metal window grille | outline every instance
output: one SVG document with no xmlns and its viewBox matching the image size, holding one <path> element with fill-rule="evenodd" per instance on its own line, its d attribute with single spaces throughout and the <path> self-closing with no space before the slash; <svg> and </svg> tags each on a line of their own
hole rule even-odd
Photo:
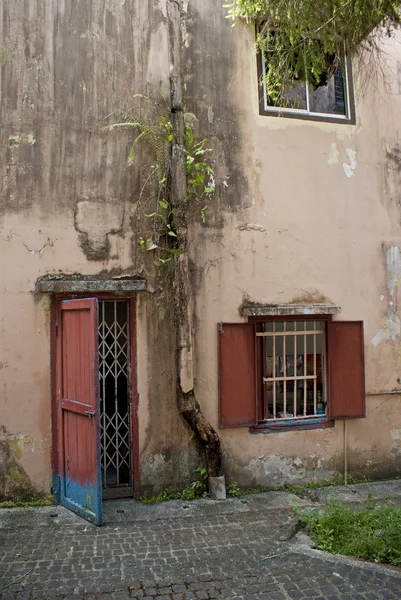
<svg viewBox="0 0 401 600">
<path fill-rule="evenodd" d="M 108 487 L 129 485 L 131 477 L 131 460 L 130 443 L 131 439 L 129 379 L 129 312 L 128 303 L 124 301 L 99 301 L 99 359 L 100 393 L 101 447 L 101 456 L 103 487 Z"/>
<path fill-rule="evenodd" d="M 262 338 L 264 363 L 263 376 L 263 416 L 264 420 L 281 419 L 302 419 L 309 418 L 313 419 L 324 416 L 326 412 L 325 349 L 325 331 L 324 322 L 314 321 L 272 321 L 262 324 L 262 331 L 257 332 L 257 336 Z"/>
</svg>

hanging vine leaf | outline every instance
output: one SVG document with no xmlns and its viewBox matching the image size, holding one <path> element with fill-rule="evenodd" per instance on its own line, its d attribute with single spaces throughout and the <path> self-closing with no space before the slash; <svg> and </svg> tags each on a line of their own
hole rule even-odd
<svg viewBox="0 0 401 600">
<path fill-rule="evenodd" d="M 168 254 L 178 255 L 182 253 L 181 248 L 175 248 L 178 244 L 177 235 L 172 226 L 174 212 L 168 199 L 170 191 L 169 187 L 171 180 L 171 148 L 174 141 L 174 135 L 169 105 L 161 93 L 161 102 L 155 103 L 143 94 L 137 94 L 133 97 L 140 100 L 136 109 L 132 112 L 118 111 L 108 117 L 118 115 L 120 122 L 108 124 L 101 129 L 107 131 L 124 128 L 134 130 L 134 138 L 131 144 L 127 160 L 128 166 L 133 166 L 135 159 L 136 144 L 142 139 L 157 162 L 152 165 L 140 195 L 148 186 L 152 189 L 151 198 L 155 196 L 154 192 L 155 188 L 157 201 L 153 211 L 144 215 L 153 221 L 153 236 L 140 236 L 137 243 L 144 252 L 156 250 L 159 255 L 158 261 L 162 264 L 168 263 L 171 259 Z M 192 125 L 197 119 L 193 113 L 184 113 L 184 133 L 183 137 L 186 169 L 187 193 L 185 200 L 209 200 L 215 191 L 214 172 L 204 155 L 211 151 L 206 145 L 207 139 L 196 141 Z M 206 222 L 205 207 L 200 210 L 201 222 Z"/>
</svg>

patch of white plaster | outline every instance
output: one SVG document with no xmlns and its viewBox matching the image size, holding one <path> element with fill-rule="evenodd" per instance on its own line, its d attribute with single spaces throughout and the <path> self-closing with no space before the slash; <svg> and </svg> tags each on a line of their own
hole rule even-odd
<svg viewBox="0 0 401 600">
<path fill-rule="evenodd" d="M 181 29 L 182 42 L 184 46 L 184 47 L 188 48 L 189 46 L 189 41 L 188 37 L 189 37 L 185 20 L 182 20 L 181 23 L 180 27 Z"/>
<path fill-rule="evenodd" d="M 213 109 L 212 106 L 208 106 L 208 112 L 207 110 L 208 117 L 208 121 L 211 125 L 213 123 L 214 115 Z"/>
<path fill-rule="evenodd" d="M 394 292 L 396 288 L 400 284 L 401 280 L 401 255 L 399 247 L 395 246 L 392 246 L 387 249 L 386 264 L 387 262 L 387 285 L 389 294 L 392 298 L 394 296 Z"/>
<path fill-rule="evenodd" d="M 376 347 L 379 344 L 385 340 L 396 341 L 401 338 L 401 321 L 397 313 L 394 309 L 393 299 L 396 288 L 401 284 L 401 255 L 399 247 L 395 246 L 392 246 L 387 249 L 386 257 L 387 275 L 387 285 L 389 301 L 385 324 L 375 335 L 371 341 L 372 345 Z"/>
<path fill-rule="evenodd" d="M 399 340 L 401 333 L 401 323 L 400 319 L 397 314 L 392 307 L 389 307 L 386 318 L 386 322 L 384 326 L 374 336 L 371 341 L 372 345 L 375 347 L 385 340 L 388 340 L 393 342 Z"/>
<path fill-rule="evenodd" d="M 332 142 L 330 149 L 330 155 L 328 160 L 328 164 L 330 165 L 334 165 L 339 163 L 339 151 L 338 151 L 336 142 Z"/>
<path fill-rule="evenodd" d="M 401 439 L 401 429 L 397 428 L 399 429 L 392 429 L 390 432 L 391 437 L 393 440 L 397 440 Z"/>
<path fill-rule="evenodd" d="M 351 178 L 355 175 L 354 171 L 355 171 L 357 165 L 356 156 L 356 151 L 350 148 L 346 148 L 345 152 L 346 152 L 349 162 L 349 164 L 345 163 L 343 163 L 343 168 L 345 173 L 347 177 Z"/>
</svg>

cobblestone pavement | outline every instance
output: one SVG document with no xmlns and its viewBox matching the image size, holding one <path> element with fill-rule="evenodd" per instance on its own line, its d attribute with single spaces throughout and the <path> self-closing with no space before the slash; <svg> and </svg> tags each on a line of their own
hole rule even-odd
<svg viewBox="0 0 401 600">
<path fill-rule="evenodd" d="M 59 507 L 42 509 L 20 515 L 14 510 L 0 520 L 0 600 L 123 600 L 131 598 L 166 600 L 199 600 L 213 598 L 233 598 L 245 600 L 313 600 L 350 600 L 401 599 L 401 572 L 326 555 L 296 544 L 290 538 L 295 531 L 297 521 L 289 499 L 272 502 L 261 494 L 256 501 L 238 500 L 220 504 L 213 510 L 202 509 L 185 515 L 186 505 L 176 503 L 167 508 L 176 512 L 175 516 L 167 516 L 165 511 L 148 507 L 142 508 L 142 517 L 119 508 L 130 504 L 115 504 L 114 519 L 110 508 L 105 527 L 99 528 L 88 524 Z"/>
</svg>

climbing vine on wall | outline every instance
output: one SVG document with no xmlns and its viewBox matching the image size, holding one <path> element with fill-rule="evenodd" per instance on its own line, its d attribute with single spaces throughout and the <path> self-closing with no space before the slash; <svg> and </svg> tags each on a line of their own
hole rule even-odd
<svg viewBox="0 0 401 600">
<path fill-rule="evenodd" d="M 359 53 L 361 48 L 370 50 L 377 45 L 377 40 L 383 35 L 391 36 L 394 30 L 400 26 L 401 18 L 399 0 L 309 0 L 235 0 L 224 5 L 228 12 L 227 17 L 235 21 L 241 19 L 257 24 L 259 29 L 256 41 L 257 49 L 264 52 L 269 67 L 266 74 L 268 94 L 274 102 L 279 102 L 281 97 L 294 85 L 294 81 L 306 81 L 314 87 L 324 85 L 341 63 L 345 52 L 349 57 Z"/>
<path fill-rule="evenodd" d="M 135 98 L 139 104 L 135 112 L 118 111 L 111 116 L 119 117 L 119 121 L 105 126 L 102 130 L 111 131 L 121 128 L 128 128 L 134 131 L 134 135 L 127 159 L 127 165 L 131 167 L 135 163 L 137 146 L 140 140 L 144 141 L 151 155 L 156 161 L 150 168 L 136 204 L 141 205 L 142 201 L 147 205 L 153 203 L 154 210 L 144 215 L 150 220 L 149 231 L 138 238 L 138 244 L 144 252 L 157 251 L 159 263 L 165 264 L 171 261 L 174 255 L 183 252 L 176 242 L 177 235 L 173 226 L 174 209 L 169 202 L 171 171 L 171 146 L 174 141 L 174 132 L 170 117 L 170 109 L 167 102 L 162 95 L 160 102 L 153 102 L 147 97 L 138 93 Z M 197 118 L 191 113 L 184 113 L 184 145 L 187 185 L 186 202 L 197 201 L 201 220 L 205 223 L 207 204 L 215 192 L 214 172 L 206 156 L 212 151 L 207 146 L 207 139 L 197 140 L 194 134 L 193 124 Z"/>
</svg>

